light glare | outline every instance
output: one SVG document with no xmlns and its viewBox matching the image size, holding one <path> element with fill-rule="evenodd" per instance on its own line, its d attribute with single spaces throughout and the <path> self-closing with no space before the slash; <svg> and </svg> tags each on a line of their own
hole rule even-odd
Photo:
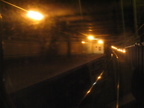
<svg viewBox="0 0 144 108">
<path fill-rule="evenodd" d="M 83 41 L 80 43 L 84 44 L 87 42 Z"/>
<path fill-rule="evenodd" d="M 92 91 L 88 90 L 87 93 L 88 94 Z"/>
<path fill-rule="evenodd" d="M 100 44 L 103 44 L 103 41 L 102 40 L 98 40 L 99 45 Z"/>
<path fill-rule="evenodd" d="M 98 76 L 97 78 L 98 80 L 101 79 L 101 76 Z"/>
<path fill-rule="evenodd" d="M 38 12 L 32 11 L 28 11 L 27 16 L 35 20 L 42 20 L 44 16 Z"/>
<path fill-rule="evenodd" d="M 123 53 L 126 53 L 126 50 L 124 49 L 120 49 L 114 46 L 111 46 L 111 48 Z"/>
<path fill-rule="evenodd" d="M 94 37 L 90 35 L 89 37 L 88 35 L 88 38 L 89 40 L 93 40 L 94 38 Z"/>
</svg>

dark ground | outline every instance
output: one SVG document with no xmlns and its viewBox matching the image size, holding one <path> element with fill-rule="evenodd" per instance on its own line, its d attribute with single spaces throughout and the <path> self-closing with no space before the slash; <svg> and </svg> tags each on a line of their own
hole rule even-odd
<svg viewBox="0 0 144 108">
<path fill-rule="evenodd" d="M 95 56 L 90 56 L 86 58 L 78 57 L 77 59 L 69 60 L 66 62 L 61 62 L 61 64 L 58 62 L 52 63 L 52 61 L 49 65 L 43 64 L 35 64 L 34 66 L 30 66 L 28 62 L 24 65 L 19 64 L 18 67 L 14 67 L 15 64 L 11 65 L 6 69 L 7 75 L 6 77 L 8 82 L 6 82 L 7 91 L 9 94 L 10 101 L 14 107 L 19 108 L 116 108 L 117 105 L 119 105 L 119 108 L 143 108 L 143 107 L 133 95 L 131 88 L 132 82 L 133 73 L 132 68 L 126 61 L 124 54 L 119 54 L 117 59 L 116 55 L 112 54 L 110 58 L 105 60 L 107 61 L 103 64 L 104 70 L 97 69 L 94 67 L 98 67 L 102 65 L 96 60 L 101 57 L 101 55 Z M 91 74 L 94 68 L 95 74 L 95 79 L 99 76 L 102 71 L 103 73 L 102 78 L 96 82 L 91 91 L 86 97 L 87 92 L 94 82 L 91 79 Z M 44 71 L 48 69 L 51 71 Z M 62 66 L 68 68 L 62 68 Z M 55 68 L 53 67 L 58 66 Z M 100 72 L 96 71 L 99 70 Z M 37 66 L 42 66 L 40 67 Z"/>
</svg>

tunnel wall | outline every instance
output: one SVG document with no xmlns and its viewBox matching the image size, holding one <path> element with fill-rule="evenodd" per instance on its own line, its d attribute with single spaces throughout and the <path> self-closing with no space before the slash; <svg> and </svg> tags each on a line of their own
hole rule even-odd
<svg viewBox="0 0 144 108">
<path fill-rule="evenodd" d="M 6 40 L 2 42 L 3 44 L 2 43 L 3 50 L 3 54 L 5 59 L 11 59 L 27 57 L 31 57 L 47 55 L 49 54 L 48 49 L 49 51 L 49 47 L 46 43 L 37 41 L 32 41 L 16 40 Z M 83 44 L 82 43 L 78 41 L 79 42 L 75 41 L 72 41 L 70 46 L 70 48 L 71 52 L 70 50 L 71 55 L 84 54 L 104 54 L 104 52 L 103 45 L 99 45 L 95 43 L 96 44 L 91 45 L 91 43 Z M 63 41 L 59 42 L 58 42 L 56 47 L 54 53 L 60 55 L 67 55 L 68 51 L 68 49 L 67 42 Z"/>
</svg>

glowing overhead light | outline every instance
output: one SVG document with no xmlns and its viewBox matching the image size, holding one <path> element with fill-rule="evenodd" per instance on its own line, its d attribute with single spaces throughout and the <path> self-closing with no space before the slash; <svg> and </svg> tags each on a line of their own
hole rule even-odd
<svg viewBox="0 0 144 108">
<path fill-rule="evenodd" d="M 98 40 L 99 45 L 100 44 L 103 44 L 104 43 L 103 40 Z"/>
<path fill-rule="evenodd" d="M 82 45 L 83 44 L 87 43 L 85 41 L 81 41 Z"/>
<path fill-rule="evenodd" d="M 44 16 L 40 13 L 35 11 L 28 11 L 27 15 L 28 17 L 33 19 L 36 20 L 42 20 Z"/>
<path fill-rule="evenodd" d="M 30 18 L 34 19 L 35 20 L 39 20 L 43 19 L 44 16 L 38 12 L 33 11 L 29 11 L 21 7 L 11 3 L 4 0 L 0 0 L 1 1 L 7 4 L 19 9 L 24 11 L 27 12 L 27 16 Z"/>
<path fill-rule="evenodd" d="M 87 30 L 90 31 L 92 31 L 92 29 Z"/>
<path fill-rule="evenodd" d="M 89 36 L 88 37 L 89 40 L 94 40 L 94 36 L 91 35 Z"/>
</svg>

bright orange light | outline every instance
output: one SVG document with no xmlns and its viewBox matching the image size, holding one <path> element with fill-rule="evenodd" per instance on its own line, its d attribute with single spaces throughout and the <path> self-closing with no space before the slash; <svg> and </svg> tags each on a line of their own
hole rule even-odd
<svg viewBox="0 0 144 108">
<path fill-rule="evenodd" d="M 121 52 L 122 50 L 121 49 L 117 49 L 117 51 Z"/>
<path fill-rule="evenodd" d="M 126 50 L 124 49 L 121 51 L 124 53 L 126 53 Z"/>
<path fill-rule="evenodd" d="M 32 19 L 37 20 L 42 20 L 44 16 L 40 13 L 35 11 L 28 11 L 27 16 Z"/>
<path fill-rule="evenodd" d="M 89 36 L 88 37 L 89 40 L 94 40 L 94 36 L 91 35 Z"/>
<path fill-rule="evenodd" d="M 117 49 L 115 46 L 111 46 L 111 48 L 116 49 Z"/>
<path fill-rule="evenodd" d="M 120 52 L 125 53 L 126 53 L 126 50 L 124 49 L 118 49 L 117 47 L 113 46 L 110 47 Z"/>
<path fill-rule="evenodd" d="M 98 80 L 101 79 L 101 76 L 98 76 L 97 78 Z"/>
<path fill-rule="evenodd" d="M 85 41 L 81 41 L 82 45 L 83 44 L 87 43 Z"/>
<path fill-rule="evenodd" d="M 86 92 L 88 93 L 86 94 L 88 94 L 92 91 L 90 90 Z"/>
<path fill-rule="evenodd" d="M 98 40 L 99 45 L 100 44 L 103 44 L 104 43 L 103 40 Z"/>
</svg>

